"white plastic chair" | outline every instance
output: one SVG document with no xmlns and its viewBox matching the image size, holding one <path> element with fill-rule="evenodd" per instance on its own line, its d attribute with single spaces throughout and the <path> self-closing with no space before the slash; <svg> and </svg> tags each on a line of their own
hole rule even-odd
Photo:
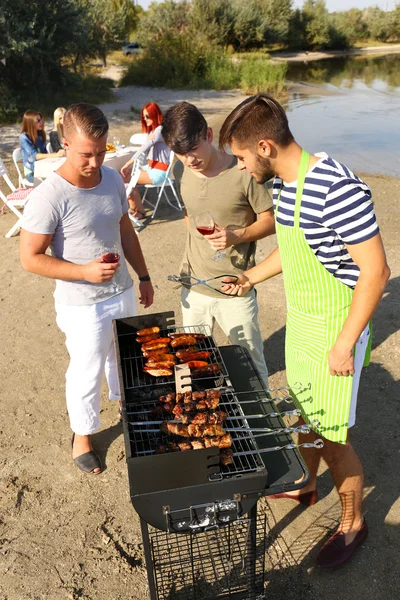
<svg viewBox="0 0 400 600">
<path fill-rule="evenodd" d="M 49 141 L 46 145 L 46 149 L 48 154 L 54 153 L 53 152 L 53 150 L 50 142 Z"/>
<path fill-rule="evenodd" d="M 134 162 L 131 174 L 131 178 L 128 184 L 126 184 L 126 194 L 128 199 L 132 190 L 136 185 L 140 175 L 141 170 L 145 161 L 145 155 L 142 153 L 140 153 Z M 139 228 L 143 227 L 143 223 L 140 221 L 133 215 L 129 213 L 129 217 L 132 222 Z M 136 232 L 139 233 L 139 231 Z"/>
<path fill-rule="evenodd" d="M 133 146 L 141 146 L 146 142 L 148 138 L 148 134 L 144 133 L 136 133 L 138 134 L 133 134 L 130 139 L 130 145 Z"/>
<path fill-rule="evenodd" d="M 172 165 L 174 158 L 174 152 L 170 150 L 170 159 L 168 169 L 166 172 L 166 176 L 162 184 L 145 184 L 145 193 L 142 199 L 142 203 L 147 202 L 153 209 L 153 213 L 151 219 L 155 217 L 159 204 L 164 193 L 165 198 L 170 206 L 176 210 L 183 210 L 182 206 L 175 189 L 174 184 L 170 177 L 170 173 Z M 152 188 L 157 188 L 159 191 L 157 198 L 156 204 L 154 205 L 148 200 L 146 199 L 147 191 Z M 174 205 L 170 200 L 166 191 L 167 188 L 170 188 L 175 198 L 177 206 Z"/>
<path fill-rule="evenodd" d="M 13 226 L 5 236 L 6 237 L 10 237 L 19 230 L 21 226 L 22 214 L 17 208 L 21 208 L 25 206 L 28 200 L 28 196 L 34 188 L 20 188 L 16 189 L 9 177 L 6 169 L 1 159 L 0 160 L 0 176 L 4 179 L 11 191 L 11 194 L 6 195 L 0 191 L 0 197 L 4 204 L 1 213 L 4 209 L 4 205 L 8 207 L 16 215 L 18 219 L 17 223 Z"/>
<path fill-rule="evenodd" d="M 15 167 L 18 173 L 18 185 L 23 188 L 28 187 L 32 187 L 35 185 L 32 183 L 27 181 L 23 176 L 19 167 L 18 163 L 23 161 L 23 157 L 21 148 L 19 147 L 13 151 L 12 156 Z"/>
</svg>

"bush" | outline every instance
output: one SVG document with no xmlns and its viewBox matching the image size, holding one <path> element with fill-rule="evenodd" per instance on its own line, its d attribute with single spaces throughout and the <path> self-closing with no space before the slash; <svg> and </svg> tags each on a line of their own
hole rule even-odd
<svg viewBox="0 0 400 600">
<path fill-rule="evenodd" d="M 287 67 L 287 63 L 273 64 L 268 59 L 258 58 L 248 58 L 241 61 L 240 68 L 240 88 L 246 93 L 252 94 L 262 92 L 267 92 L 273 95 L 277 95 L 281 93 L 285 85 Z"/>
<path fill-rule="evenodd" d="M 41 112 L 46 116 L 52 116 L 54 109 L 58 106 L 67 106 L 70 104 L 83 101 L 95 104 L 112 101 L 113 97 L 111 90 L 115 83 L 112 80 L 91 75 L 85 76 L 78 74 L 65 71 L 65 86 L 57 87 L 56 89 L 36 87 L 32 88 L 28 88 L 22 93 L 15 93 L 7 92 L 0 87 L 0 125 L 22 121 L 23 114 L 26 110 L 31 108 Z"/>
<path fill-rule="evenodd" d="M 121 85 L 143 85 L 153 87 L 162 87 L 190 89 L 232 89 L 240 87 L 245 91 L 254 90 L 262 90 L 276 93 L 282 89 L 284 85 L 286 70 L 286 64 L 275 65 L 269 62 L 267 58 L 232 58 L 231 54 L 224 51 L 208 42 L 201 39 L 169 34 L 156 41 L 144 50 L 141 56 L 132 63 L 121 81 Z"/>
</svg>

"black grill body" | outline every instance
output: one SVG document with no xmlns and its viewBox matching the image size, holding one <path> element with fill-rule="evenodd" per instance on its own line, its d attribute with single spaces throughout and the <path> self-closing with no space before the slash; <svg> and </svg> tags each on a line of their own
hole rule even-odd
<svg viewBox="0 0 400 600">
<path fill-rule="evenodd" d="M 174 313 L 170 312 L 116 320 L 114 326 L 123 410 L 123 422 L 131 500 L 135 509 L 144 521 L 157 529 L 179 533 L 199 531 L 224 525 L 246 515 L 255 505 L 260 496 L 290 488 L 305 471 L 299 455 L 292 450 L 288 453 L 256 454 L 235 459 L 233 467 L 220 467 L 218 448 L 161 454 L 155 454 L 154 449 L 160 441 L 160 430 L 153 425 L 154 433 L 149 432 L 152 426 L 146 426 L 147 415 L 143 415 L 143 427 L 129 424 L 141 418 L 138 414 L 156 406 L 160 395 L 176 390 L 174 378 L 153 378 L 142 370 L 144 362 L 136 340 L 136 330 L 157 325 L 162 329 L 160 335 L 181 330 L 174 325 Z M 287 435 L 254 438 L 245 428 L 247 422 L 240 416 L 263 412 L 265 418 L 248 421 L 251 426 L 274 428 L 284 426 L 278 417 L 269 418 L 267 414 L 277 409 L 271 401 L 247 353 L 239 345 L 218 349 L 210 335 L 201 343 L 213 353 L 213 361 L 221 363 L 221 372 L 214 377 L 192 380 L 193 391 L 222 386 L 230 386 L 221 399 L 225 403 L 223 407 L 232 417 L 231 426 L 244 428 L 243 434 L 231 434 L 239 439 L 234 444 L 233 451 L 255 450 L 293 441 Z M 265 457 L 273 457 L 279 464 L 279 475 L 273 465 L 271 473 Z M 223 425 L 228 432 L 230 427 Z"/>
</svg>

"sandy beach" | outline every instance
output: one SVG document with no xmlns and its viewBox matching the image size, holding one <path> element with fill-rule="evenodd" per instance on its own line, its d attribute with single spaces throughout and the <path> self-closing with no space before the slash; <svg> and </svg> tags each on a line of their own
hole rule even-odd
<svg viewBox="0 0 400 600">
<path fill-rule="evenodd" d="M 1 318 L 0 322 L 2 378 L 0 406 L 0 600 L 144 600 L 149 598 L 139 521 L 130 501 L 123 437 L 116 404 L 108 401 L 105 386 L 102 394 L 101 430 L 94 435 L 94 446 L 108 466 L 100 476 L 87 476 L 78 471 L 71 459 L 71 433 L 65 407 L 64 386 L 67 357 L 63 336 L 56 326 L 52 294 L 54 282 L 23 272 L 18 259 L 19 235 L 7 240 L 4 236 L 16 219 L 8 209 L 0 217 L 0 246 L 2 259 Z M 392 276 L 374 321 L 374 340 L 371 366 L 366 369 L 360 387 L 358 417 L 352 439 L 365 467 L 365 508 L 371 535 L 350 564 L 337 572 L 321 572 L 313 564 L 320 545 L 336 527 L 340 512 L 338 498 L 325 467 L 321 469 L 318 485 L 321 501 L 306 510 L 289 500 L 259 501 L 259 512 L 266 514 L 271 528 L 266 559 L 266 597 L 270 600 L 378 600 L 398 598 L 398 567 L 400 556 L 400 504 L 398 491 L 400 364 L 399 306 L 400 278 L 400 178 L 364 175 L 371 187 Z M 180 324 L 179 292 L 171 287 L 165 276 L 177 272 L 185 240 L 183 215 L 163 205 L 154 221 L 146 225 L 139 237 L 155 287 L 156 297 L 150 312 L 174 310 Z M 111 135 L 118 133 L 123 144 L 139 129 L 137 117 L 129 108 L 139 108 L 152 98 L 164 109 L 179 100 L 190 100 L 202 110 L 217 134 L 224 117 L 243 97 L 239 92 L 184 92 L 138 88 L 119 88 L 115 92 L 120 102 L 102 107 L 109 117 Z M 285 385 L 284 348 L 285 299 L 281 276 L 259 286 L 260 322 L 272 388 Z M 10 168 L 10 151 L 16 146 L 17 126 L 0 127 L 0 154 Z M 275 237 L 258 242 L 258 260 L 266 257 L 276 244 Z M 215 338 L 220 345 L 229 343 L 218 329 Z"/>
</svg>

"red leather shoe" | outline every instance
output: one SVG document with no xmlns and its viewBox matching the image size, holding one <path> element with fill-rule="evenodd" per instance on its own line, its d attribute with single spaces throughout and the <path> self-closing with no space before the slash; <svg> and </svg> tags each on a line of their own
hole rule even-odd
<svg viewBox="0 0 400 600">
<path fill-rule="evenodd" d="M 267 499 L 280 499 L 284 498 L 293 500 L 304 505 L 309 506 L 316 504 L 318 501 L 318 494 L 317 490 L 313 490 L 315 491 L 300 494 L 296 496 L 284 492 L 267 496 Z"/>
<path fill-rule="evenodd" d="M 337 532 L 325 542 L 317 558 L 317 564 L 323 568 L 336 568 L 345 564 L 350 560 L 358 546 L 360 546 L 366 539 L 368 535 L 368 526 L 365 518 L 362 526 L 351 543 L 347 545 L 345 543 L 345 534 L 341 532 Z"/>
</svg>

